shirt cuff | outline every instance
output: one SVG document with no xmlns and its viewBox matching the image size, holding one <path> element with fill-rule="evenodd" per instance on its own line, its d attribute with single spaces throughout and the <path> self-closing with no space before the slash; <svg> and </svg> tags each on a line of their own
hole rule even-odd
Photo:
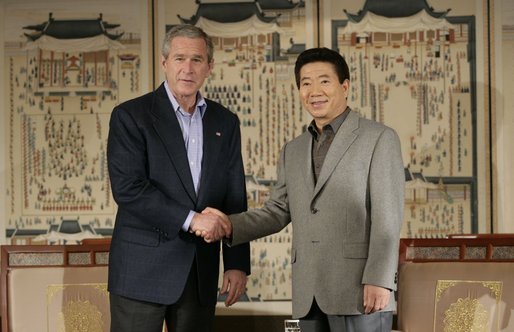
<svg viewBox="0 0 514 332">
<path fill-rule="evenodd" d="M 186 232 L 190 231 L 189 230 L 190 225 L 193 217 L 196 212 L 194 211 L 190 211 L 183 225 L 182 226 L 182 230 Z"/>
</svg>

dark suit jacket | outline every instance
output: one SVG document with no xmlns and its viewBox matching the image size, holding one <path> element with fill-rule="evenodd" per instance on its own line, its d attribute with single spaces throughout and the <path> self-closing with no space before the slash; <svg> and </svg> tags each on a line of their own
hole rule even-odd
<svg viewBox="0 0 514 332">
<path fill-rule="evenodd" d="M 180 230 L 190 210 L 200 212 L 207 206 L 215 207 L 227 213 L 241 212 L 247 209 L 244 171 L 241 154 L 240 129 L 237 116 L 219 104 L 209 100 L 203 119 L 203 131 L 204 139 L 202 169 L 198 197 L 194 189 L 181 129 L 163 84 L 157 90 L 121 104 L 114 109 L 111 116 L 107 151 L 109 172 L 113 195 L 118 207 L 110 251 L 108 288 L 111 293 L 135 299 L 164 304 L 176 303 L 182 292 L 191 266 L 196 256 L 198 273 L 200 300 L 204 304 L 216 303 L 219 268 L 220 242 L 207 244 L 202 239 Z M 250 274 L 249 257 L 249 243 L 230 248 L 223 246 L 224 269 L 238 269 Z"/>
</svg>

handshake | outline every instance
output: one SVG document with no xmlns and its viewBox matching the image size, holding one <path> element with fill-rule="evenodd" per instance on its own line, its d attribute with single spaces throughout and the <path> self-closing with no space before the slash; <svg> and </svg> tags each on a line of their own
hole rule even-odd
<svg viewBox="0 0 514 332">
<path fill-rule="evenodd" d="M 196 236 L 200 236 L 208 243 L 218 241 L 224 238 L 230 237 L 232 232 L 232 225 L 227 215 L 216 209 L 208 207 L 200 213 L 195 213 L 195 214 L 191 221 L 189 231 L 196 234 Z"/>
</svg>

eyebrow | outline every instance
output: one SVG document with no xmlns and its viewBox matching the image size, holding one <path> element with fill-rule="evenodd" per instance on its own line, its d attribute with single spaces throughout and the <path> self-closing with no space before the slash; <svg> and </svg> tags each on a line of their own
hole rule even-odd
<svg viewBox="0 0 514 332">
<path fill-rule="evenodd" d="M 317 78 L 329 78 L 331 77 L 327 74 L 323 74 L 316 77 Z M 299 80 L 302 81 L 309 79 L 313 79 L 312 77 L 306 76 L 307 77 L 303 77 Z"/>
<path fill-rule="evenodd" d="M 200 59 L 204 59 L 207 58 L 203 55 L 201 54 L 197 54 L 187 55 L 182 53 L 179 53 L 175 54 L 171 54 L 172 57 L 189 57 L 195 59 L 202 58 Z"/>
</svg>

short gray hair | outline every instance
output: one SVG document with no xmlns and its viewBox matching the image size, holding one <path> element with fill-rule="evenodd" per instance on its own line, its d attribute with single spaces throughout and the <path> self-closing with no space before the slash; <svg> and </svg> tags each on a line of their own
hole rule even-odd
<svg viewBox="0 0 514 332">
<path fill-rule="evenodd" d="M 200 28 L 192 25 L 186 24 L 183 24 L 174 26 L 167 32 L 162 46 L 161 53 L 163 57 L 167 59 L 169 55 L 170 51 L 171 43 L 172 39 L 176 37 L 199 38 L 203 39 L 206 43 L 207 49 L 208 63 L 212 62 L 213 58 L 214 48 L 213 43 L 210 37 Z"/>
</svg>

